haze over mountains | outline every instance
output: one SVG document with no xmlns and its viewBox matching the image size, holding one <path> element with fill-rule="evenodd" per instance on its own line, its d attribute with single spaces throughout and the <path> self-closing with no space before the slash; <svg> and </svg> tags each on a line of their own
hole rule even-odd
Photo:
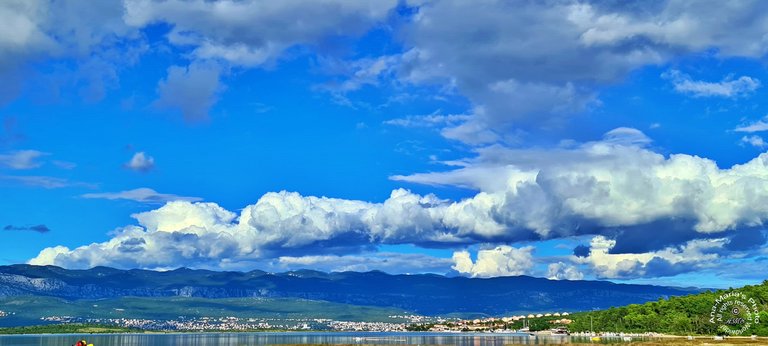
<svg viewBox="0 0 768 346">
<path fill-rule="evenodd" d="M 430 274 L 410 275 L 392 275 L 381 272 L 342 272 L 328 273 L 306 270 L 277 273 L 269 273 L 257 270 L 248 272 L 222 272 L 181 268 L 173 271 L 123 270 L 101 267 L 84 270 L 70 270 L 52 266 L 12 265 L 0 267 L 0 297 L 37 296 L 57 297 L 69 300 L 113 298 L 133 296 L 137 297 L 266 298 L 291 298 L 317 300 L 356 305 L 397 308 L 424 315 L 463 314 L 478 314 L 497 315 L 528 312 L 574 311 L 598 309 L 656 300 L 660 298 L 694 293 L 699 289 L 643 285 L 631 285 L 600 281 L 557 281 L 525 276 L 501 277 L 486 279 L 442 276 Z"/>
</svg>

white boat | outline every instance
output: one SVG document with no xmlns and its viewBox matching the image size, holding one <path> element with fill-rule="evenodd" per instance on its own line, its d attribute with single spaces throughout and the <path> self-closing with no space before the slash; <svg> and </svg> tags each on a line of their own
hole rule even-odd
<svg viewBox="0 0 768 346">
<path fill-rule="evenodd" d="M 525 333 L 529 334 L 530 333 L 530 329 L 528 325 L 527 324 L 527 319 L 523 319 L 523 327 L 520 329 L 516 331 L 519 333 Z"/>
</svg>

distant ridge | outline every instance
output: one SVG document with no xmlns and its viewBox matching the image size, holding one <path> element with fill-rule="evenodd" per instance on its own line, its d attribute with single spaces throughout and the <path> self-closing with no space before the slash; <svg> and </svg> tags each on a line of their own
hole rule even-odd
<svg viewBox="0 0 768 346">
<path fill-rule="evenodd" d="M 184 268 L 164 272 L 138 269 L 126 270 L 100 267 L 84 270 L 70 270 L 52 266 L 10 265 L 0 267 L 0 297 L 25 296 L 47 296 L 68 299 L 92 299 L 134 296 L 139 297 L 175 297 L 230 298 L 252 297 L 295 298 L 319 300 L 348 304 L 398 308 L 426 315 L 457 313 L 462 314 L 499 315 L 508 313 L 592 310 L 656 300 L 662 298 L 697 293 L 700 289 L 645 285 L 618 284 L 605 281 L 559 281 L 523 276 L 488 278 L 447 277 L 433 274 L 393 275 L 378 271 L 366 272 L 339 272 L 327 273 L 310 270 L 299 270 L 280 273 L 269 273 L 258 270 L 243 272 L 199 270 Z"/>
</svg>

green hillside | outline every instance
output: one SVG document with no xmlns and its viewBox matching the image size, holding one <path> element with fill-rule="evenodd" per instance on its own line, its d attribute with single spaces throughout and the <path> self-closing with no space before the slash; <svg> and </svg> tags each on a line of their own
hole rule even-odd
<svg viewBox="0 0 768 346">
<path fill-rule="evenodd" d="M 0 320 L 1 326 L 5 320 L 27 321 L 40 324 L 40 317 L 69 316 L 84 318 L 125 318 L 161 320 L 168 319 L 206 317 L 226 317 L 284 319 L 317 318 L 351 321 L 394 321 L 386 316 L 407 314 L 401 309 L 359 306 L 319 301 L 291 298 L 233 298 L 217 299 L 174 297 L 151 298 L 145 297 L 127 297 L 93 300 L 89 299 L 67 300 L 59 298 L 34 296 L 0 297 L 0 310 L 14 314 Z"/>
<path fill-rule="evenodd" d="M 87 324 L 56 324 L 52 325 L 43 325 L 16 327 L 0 327 L 0 335 L 15 334 L 95 334 L 118 333 L 140 333 L 145 331 L 137 329 L 112 326 L 107 325 Z"/>
<path fill-rule="evenodd" d="M 734 299 L 727 299 L 717 304 L 717 299 L 725 294 L 732 293 L 742 293 L 747 299 L 741 298 L 735 300 L 743 300 L 748 309 L 739 308 L 739 314 L 731 317 L 748 319 L 746 313 L 752 311 L 754 307 L 758 312 L 758 323 L 752 323 L 740 335 L 751 335 L 768 336 L 768 279 L 760 285 L 750 286 L 734 289 L 711 291 L 685 296 L 673 297 L 643 304 L 635 304 L 603 310 L 577 313 L 572 315 L 573 323 L 568 327 L 572 332 L 590 331 L 590 318 L 591 316 L 594 331 L 603 332 L 651 332 L 682 335 L 694 335 L 701 334 L 706 335 L 725 334 L 727 333 L 718 327 L 724 323 L 711 323 L 713 305 L 719 310 L 727 301 Z M 734 330 L 743 327 L 746 323 L 734 323 L 730 328 Z M 726 308 L 725 315 L 732 315 L 729 310 L 734 306 L 739 305 L 734 303 Z M 724 318 L 721 322 L 727 322 L 728 318 Z M 748 299 L 753 299 L 754 305 Z"/>
</svg>

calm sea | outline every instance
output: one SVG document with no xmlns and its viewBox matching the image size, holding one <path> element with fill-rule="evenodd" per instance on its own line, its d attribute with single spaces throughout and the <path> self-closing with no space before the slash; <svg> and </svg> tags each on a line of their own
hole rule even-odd
<svg viewBox="0 0 768 346">
<path fill-rule="evenodd" d="M 97 346 L 119 345 L 124 346 L 197 346 L 303 344 L 386 344 L 496 346 L 515 344 L 533 345 L 550 344 L 564 344 L 578 340 L 566 337 L 531 337 L 524 334 L 420 333 L 396 333 L 330 332 L 306 333 L 292 332 L 290 333 L 206 333 L 174 334 L 115 334 L 93 335 L 42 335 L 0 336 L 0 346 L 68 346 L 83 338 Z"/>
</svg>

